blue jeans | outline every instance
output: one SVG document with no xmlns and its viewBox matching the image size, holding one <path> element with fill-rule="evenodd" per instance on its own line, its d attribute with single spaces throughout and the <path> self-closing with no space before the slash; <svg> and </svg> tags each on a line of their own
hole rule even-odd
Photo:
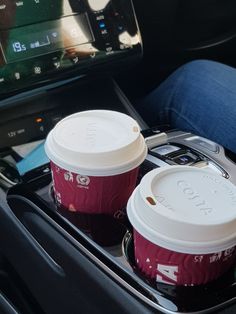
<svg viewBox="0 0 236 314">
<path fill-rule="evenodd" d="M 138 109 L 146 122 L 151 126 L 166 123 L 170 124 L 174 128 L 189 131 L 217 142 L 232 151 L 236 153 L 236 69 L 230 67 L 216 62 L 204 60 L 197 60 L 184 65 L 177 70 L 158 87 L 153 91 L 138 104 Z"/>
</svg>

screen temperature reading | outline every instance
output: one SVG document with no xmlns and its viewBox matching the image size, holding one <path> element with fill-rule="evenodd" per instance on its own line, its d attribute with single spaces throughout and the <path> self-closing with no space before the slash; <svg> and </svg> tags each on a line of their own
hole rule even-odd
<svg viewBox="0 0 236 314">
<path fill-rule="evenodd" d="M 26 51 L 26 47 L 25 44 L 23 44 L 18 41 L 14 42 L 13 41 L 12 45 L 14 52 L 17 52 L 15 53 L 19 52 Z"/>
<path fill-rule="evenodd" d="M 4 43 L 1 47 L 7 63 L 14 62 L 46 54 L 79 45 L 89 43 L 94 40 L 87 14 L 82 14 L 78 15 L 70 16 L 56 20 L 44 22 L 38 24 L 34 24 L 9 30 L 4 30 L 0 31 L 0 40 L 4 37 Z"/>
</svg>

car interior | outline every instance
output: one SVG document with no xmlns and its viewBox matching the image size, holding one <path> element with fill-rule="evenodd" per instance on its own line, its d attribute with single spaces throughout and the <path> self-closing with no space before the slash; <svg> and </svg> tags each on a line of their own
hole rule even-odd
<svg viewBox="0 0 236 314">
<path fill-rule="evenodd" d="M 148 148 L 148 154 L 140 169 L 138 181 L 150 170 L 167 165 L 186 165 L 210 170 L 236 185 L 235 154 L 209 139 L 164 125 L 148 125 L 139 112 L 136 103 L 161 83 L 178 67 L 192 60 L 203 59 L 215 60 L 236 67 L 236 5 L 234 0 L 148 0 L 0 0 L 0 186 L 0 314 L 14 314 L 141 313 L 218 313 L 227 314 L 236 312 L 236 276 L 234 267 L 217 280 L 205 285 L 189 287 L 155 283 L 146 278 L 135 268 L 132 237 L 132 228 L 124 216 L 121 222 L 110 222 L 119 235 L 119 243 L 110 247 L 99 240 L 99 233 L 95 239 L 76 226 L 69 216 L 63 216 L 57 209 L 52 189 L 52 179 L 49 161 L 43 152 L 43 146 L 48 133 L 62 118 L 77 112 L 96 109 L 114 110 L 129 115 L 138 122 Z"/>
</svg>

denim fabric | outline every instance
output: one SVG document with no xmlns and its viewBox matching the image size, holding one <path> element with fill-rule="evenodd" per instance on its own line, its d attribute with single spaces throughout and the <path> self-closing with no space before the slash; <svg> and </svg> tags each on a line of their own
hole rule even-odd
<svg viewBox="0 0 236 314">
<path fill-rule="evenodd" d="M 177 70 L 157 88 L 153 91 L 138 104 L 138 109 L 148 124 L 152 126 L 164 123 L 168 123 L 173 127 L 182 130 L 190 131 L 196 134 L 207 138 L 219 143 L 232 151 L 236 153 L 236 69 L 230 67 L 216 62 L 205 60 L 197 60 L 184 65 Z"/>
</svg>

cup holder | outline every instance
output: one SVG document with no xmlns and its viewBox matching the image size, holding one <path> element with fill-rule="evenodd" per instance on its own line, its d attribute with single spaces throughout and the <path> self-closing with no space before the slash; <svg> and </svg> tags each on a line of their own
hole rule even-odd
<svg viewBox="0 0 236 314">
<path fill-rule="evenodd" d="M 151 287 L 155 289 L 159 289 L 158 288 L 155 281 L 150 280 L 145 277 L 136 266 L 135 261 L 134 253 L 134 249 L 133 236 L 131 231 L 129 230 L 128 230 L 125 235 L 122 241 L 121 248 L 122 246 L 122 252 L 123 256 L 126 260 L 132 269 L 135 275 L 141 279 L 144 282 Z"/>
<path fill-rule="evenodd" d="M 151 292 L 155 291 L 159 293 L 162 293 L 166 302 L 166 306 L 170 301 L 169 305 L 173 302 L 171 306 L 173 309 L 175 305 L 180 311 L 186 312 L 195 312 L 204 311 L 208 308 L 208 311 L 213 311 L 218 307 L 220 303 L 219 299 L 222 297 L 226 299 L 230 299 L 230 288 L 233 292 L 234 281 L 235 283 L 234 267 L 230 270 L 219 279 L 205 285 L 195 286 L 190 287 L 169 285 L 168 284 L 158 283 L 145 277 L 137 267 L 135 263 L 134 250 L 133 236 L 131 231 L 127 231 L 123 239 L 122 244 L 122 250 L 123 256 L 131 267 L 133 272 L 137 278 L 141 279 L 143 283 L 149 287 Z M 219 304 L 214 304 L 216 296 L 218 297 Z"/>
<path fill-rule="evenodd" d="M 232 303 L 235 298 L 236 292 L 236 276 L 234 267 L 219 279 L 206 285 L 190 287 L 176 286 L 153 282 L 147 279 L 137 268 L 135 264 L 133 238 L 131 226 L 127 224 L 122 224 L 122 231 L 114 246 L 108 246 L 94 235 L 79 227 L 74 215 L 70 218 L 71 213 L 66 212 L 59 208 L 55 205 L 52 187 L 51 183 L 45 186 L 43 179 L 40 186 L 40 178 L 36 184 L 26 184 L 10 189 L 9 194 L 11 198 L 15 195 L 21 195 L 21 198 L 29 199 L 33 203 L 37 205 L 47 217 L 47 215 L 68 233 L 78 242 L 85 247 L 89 254 L 94 256 L 94 263 L 98 261 L 98 266 L 103 268 L 104 272 L 108 272 L 111 277 L 132 294 L 136 296 L 142 303 L 144 302 L 158 311 L 172 313 L 180 312 L 187 313 L 202 313 L 212 311 L 227 304 Z"/>
<path fill-rule="evenodd" d="M 54 192 L 52 184 L 50 184 L 49 189 L 49 197 L 53 203 L 58 212 L 75 226 L 85 233 L 88 236 L 98 244 L 102 246 L 113 246 L 119 244 L 122 240 L 126 231 L 127 231 L 128 220 L 124 210 L 122 210 L 114 216 L 106 214 L 87 214 L 78 212 L 74 210 L 69 210 L 65 208 L 58 203 L 56 198 Z"/>
</svg>

